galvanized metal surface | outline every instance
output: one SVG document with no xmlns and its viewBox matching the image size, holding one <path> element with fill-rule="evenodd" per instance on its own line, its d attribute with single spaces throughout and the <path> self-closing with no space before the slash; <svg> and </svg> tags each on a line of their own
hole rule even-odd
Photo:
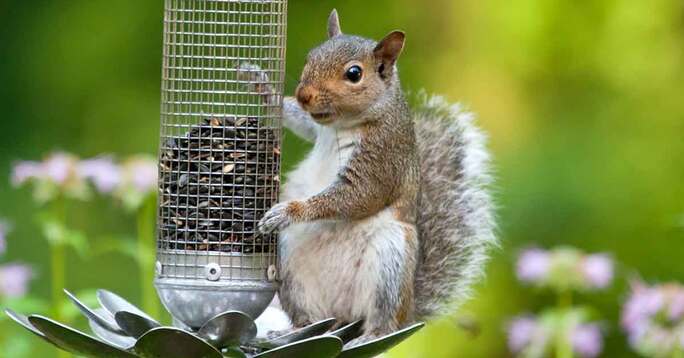
<svg viewBox="0 0 684 358">
<path fill-rule="evenodd" d="M 139 356 L 153 358 L 188 358 L 192 357 L 211 358 L 223 358 L 220 351 L 203 340 L 182 330 L 169 327 L 160 327 L 152 330 L 146 333 L 139 339 L 135 345 L 134 350 Z"/>
<path fill-rule="evenodd" d="M 184 279 L 157 279 L 155 284 L 161 300 L 165 307 L 175 318 L 193 329 L 198 329 L 206 322 L 217 315 L 229 310 L 237 310 L 245 313 L 250 317 L 258 317 L 269 304 L 275 293 L 275 287 L 274 283 L 263 281 L 219 281 L 219 282 Z"/>
<path fill-rule="evenodd" d="M 164 20 L 160 145 L 160 183 L 157 244 L 157 288 L 164 305 L 176 319 L 196 329 L 215 315 L 230 310 L 244 311 L 254 319 L 266 308 L 276 289 L 273 272 L 277 259 L 276 235 L 259 235 L 257 222 L 277 200 L 279 182 L 282 93 L 284 82 L 287 0 L 165 0 Z M 253 65 L 265 74 L 266 84 L 244 79 L 245 64 Z M 266 85 L 276 93 L 266 102 L 258 88 Z"/>
<path fill-rule="evenodd" d="M 36 315 L 32 315 L 27 318 L 30 324 L 41 332 L 53 342 L 60 347 L 65 350 L 75 354 L 92 357 L 121 358 L 134 358 L 136 355 L 104 342 L 46 317 Z"/>
<path fill-rule="evenodd" d="M 202 326 L 197 332 L 198 335 L 206 340 L 215 347 L 225 348 L 247 343 L 254 339 L 257 333 L 257 327 L 253 319 L 241 312 L 237 311 L 227 311 L 213 318 Z"/>
</svg>

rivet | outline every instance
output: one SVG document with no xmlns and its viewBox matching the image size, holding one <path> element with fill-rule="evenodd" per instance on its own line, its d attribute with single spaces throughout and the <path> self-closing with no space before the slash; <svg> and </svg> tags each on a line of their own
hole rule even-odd
<svg viewBox="0 0 684 358">
<path fill-rule="evenodd" d="M 220 279 L 221 275 L 221 266 L 216 263 L 210 263 L 205 266 L 205 273 L 207 280 L 214 281 L 216 281 Z"/>
</svg>

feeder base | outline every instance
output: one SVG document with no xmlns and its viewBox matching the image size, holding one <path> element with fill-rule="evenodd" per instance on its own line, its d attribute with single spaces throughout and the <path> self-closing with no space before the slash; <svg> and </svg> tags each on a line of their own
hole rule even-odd
<svg viewBox="0 0 684 358">
<path fill-rule="evenodd" d="M 243 312 L 253 318 L 259 317 L 272 300 L 277 288 L 276 282 L 252 281 L 235 281 L 231 282 L 219 281 L 214 282 L 208 281 L 198 282 L 194 280 L 156 278 L 155 285 L 161 301 L 174 318 L 182 322 L 193 329 L 197 329 L 216 315 L 231 310 Z"/>
</svg>

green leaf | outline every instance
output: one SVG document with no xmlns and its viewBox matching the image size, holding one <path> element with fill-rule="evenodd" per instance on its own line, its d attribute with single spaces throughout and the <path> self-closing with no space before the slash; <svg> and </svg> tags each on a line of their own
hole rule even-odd
<svg viewBox="0 0 684 358">
<path fill-rule="evenodd" d="M 83 258 L 87 258 L 89 254 L 89 246 L 87 238 L 83 232 L 65 227 L 63 223 L 46 213 L 38 214 L 38 220 L 41 224 L 44 237 L 45 237 L 50 245 L 65 245 L 73 249 Z"/>
<path fill-rule="evenodd" d="M 136 243 L 133 237 L 125 235 L 118 236 L 114 235 L 110 236 L 104 236 L 96 239 L 93 248 L 93 255 L 100 255 L 113 252 L 120 253 L 137 260 L 138 253 Z"/>
<path fill-rule="evenodd" d="M 38 180 L 34 181 L 34 185 L 33 196 L 35 201 L 40 204 L 44 204 L 54 199 L 58 196 L 59 191 L 57 187 L 53 182 L 45 180 Z"/>
<path fill-rule="evenodd" d="M 144 201 L 145 195 L 141 193 L 136 190 L 127 190 L 122 193 L 121 199 L 123 203 L 124 208 L 129 212 L 133 212 L 137 211 Z"/>
<path fill-rule="evenodd" d="M 87 258 L 89 254 L 89 245 L 86 236 L 83 232 L 74 230 L 66 230 L 65 233 L 64 242 L 69 246 L 75 250 L 82 258 Z"/>
<path fill-rule="evenodd" d="M 64 243 L 66 234 L 64 225 L 57 220 L 46 215 L 41 215 L 40 219 L 42 228 L 43 235 L 47 240 L 50 245 L 58 245 Z"/>
</svg>

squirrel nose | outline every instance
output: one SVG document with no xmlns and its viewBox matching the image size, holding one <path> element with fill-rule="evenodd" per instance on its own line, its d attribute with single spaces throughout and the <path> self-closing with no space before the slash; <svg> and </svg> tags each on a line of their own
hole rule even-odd
<svg viewBox="0 0 684 358">
<path fill-rule="evenodd" d="M 309 86 L 299 86 L 296 92 L 296 97 L 298 101 L 302 106 L 306 106 L 309 105 L 312 100 L 314 96 L 314 92 L 312 88 Z"/>
</svg>

